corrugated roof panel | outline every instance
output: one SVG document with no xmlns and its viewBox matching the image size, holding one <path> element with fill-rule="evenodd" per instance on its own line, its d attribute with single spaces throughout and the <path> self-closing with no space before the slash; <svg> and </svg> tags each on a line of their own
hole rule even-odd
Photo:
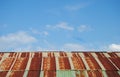
<svg viewBox="0 0 120 77">
<path fill-rule="evenodd" d="M 116 77 L 120 77 L 120 59 L 119 52 L 82 52 L 14 52 L 10 53 L 6 52 L 7 53 L 2 52 L 2 54 L 0 51 L 0 77 L 20 77 L 40 77 L 112 77 L 112 76 Z"/>
<path fill-rule="evenodd" d="M 120 76 L 118 72 L 119 71 L 106 71 L 107 76 L 110 77 L 120 77 Z"/>
<path fill-rule="evenodd" d="M 83 53 L 85 57 L 93 57 L 91 53 L 87 52 L 85 52 Z"/>
<path fill-rule="evenodd" d="M 44 71 L 44 77 L 56 77 L 56 71 Z"/>
<path fill-rule="evenodd" d="M 65 54 L 67 54 L 67 56 L 72 57 L 72 53 L 69 52 Z"/>
<path fill-rule="evenodd" d="M 79 57 L 85 57 L 83 53 L 77 53 L 81 56 Z"/>
<path fill-rule="evenodd" d="M 120 53 L 114 53 L 117 54 L 118 57 L 120 57 Z"/>
<path fill-rule="evenodd" d="M 68 57 L 59 57 L 59 69 L 62 70 L 70 70 L 71 68 Z"/>
<path fill-rule="evenodd" d="M 9 70 L 11 66 L 14 61 L 14 58 L 2 58 L 2 60 L 0 66 L 0 70 L 3 71 Z"/>
<path fill-rule="evenodd" d="M 43 60 L 43 70 L 56 70 L 56 66 L 55 57 L 44 57 Z"/>
<path fill-rule="evenodd" d="M 87 65 L 88 64 L 90 69 L 92 70 L 101 69 L 97 62 L 96 61 L 93 57 L 86 57 L 85 60 L 87 61 Z"/>
<path fill-rule="evenodd" d="M 55 57 L 54 52 L 49 52 L 47 53 L 48 57 Z"/>
<path fill-rule="evenodd" d="M 1 58 L 4 54 L 5 53 L 0 52 L 0 56 Z"/>
<path fill-rule="evenodd" d="M 57 72 L 56 77 L 77 77 L 75 75 L 75 71 L 57 71 L 56 74 Z"/>
<path fill-rule="evenodd" d="M 75 71 L 75 77 L 87 77 L 86 72 L 84 71 Z"/>
<path fill-rule="evenodd" d="M 26 66 L 28 62 L 28 58 L 17 58 L 11 70 L 25 70 Z"/>
<path fill-rule="evenodd" d="M 42 52 L 35 52 L 34 55 L 34 57 L 42 57 Z"/>
<path fill-rule="evenodd" d="M 101 58 L 103 57 L 107 57 L 101 52 L 99 53 L 97 52 L 96 51 L 96 55 Z"/>
<path fill-rule="evenodd" d="M 33 71 L 29 71 L 25 70 L 27 71 L 3 71 L 1 72 L 0 70 L 0 77 L 120 77 L 120 71 L 114 71 L 106 70 L 108 71 L 96 70 L 83 70 L 79 71 L 77 70 L 78 71 L 73 70 L 75 71 L 71 70 L 63 70 L 49 71 L 41 71 L 39 70 L 35 71 L 37 70 Z"/>
<path fill-rule="evenodd" d="M 59 57 L 59 55 L 60 57 L 59 52 L 53 52 L 55 53 L 55 57 Z"/>
<path fill-rule="evenodd" d="M 102 53 L 106 56 L 104 57 L 112 57 L 107 53 Z"/>
<path fill-rule="evenodd" d="M 32 70 L 33 71 L 29 70 L 31 71 L 28 71 L 27 77 L 40 77 L 40 71 L 38 71 Z"/>
<path fill-rule="evenodd" d="M 37 57 L 33 57 L 35 58 L 32 58 L 30 65 L 29 70 L 41 70 L 42 58 Z"/>
<path fill-rule="evenodd" d="M 6 76 L 8 72 L 9 71 L 0 71 L 0 77 L 6 77 Z"/>
<path fill-rule="evenodd" d="M 63 57 L 67 56 L 68 55 L 64 52 L 59 52 L 59 55 Z"/>
<path fill-rule="evenodd" d="M 86 68 L 81 58 L 82 57 L 71 57 L 73 65 L 74 65 L 74 69 L 77 70 L 85 70 Z"/>
<path fill-rule="evenodd" d="M 89 70 L 91 71 L 87 71 L 89 76 L 90 77 L 103 77 L 102 71 L 100 70 L 93 71 Z"/>
<path fill-rule="evenodd" d="M 109 58 L 103 57 L 105 58 L 102 57 L 98 57 L 102 64 L 105 68 L 107 70 L 117 70 L 117 68 L 107 59 Z"/>
<path fill-rule="evenodd" d="M 118 55 L 113 52 L 111 53 L 107 53 L 112 57 L 118 57 Z"/>
<path fill-rule="evenodd" d="M 116 58 L 109 58 L 119 69 L 120 71 L 120 57 Z"/>
<path fill-rule="evenodd" d="M 13 71 L 9 72 L 9 76 L 8 74 L 7 77 L 23 77 L 24 73 L 24 71 Z"/>
</svg>

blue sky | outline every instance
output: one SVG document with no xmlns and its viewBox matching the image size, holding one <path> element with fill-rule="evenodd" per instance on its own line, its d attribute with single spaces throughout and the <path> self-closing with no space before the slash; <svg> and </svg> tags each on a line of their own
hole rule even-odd
<svg viewBox="0 0 120 77">
<path fill-rule="evenodd" d="M 85 51 L 89 50 L 90 51 L 95 50 L 99 51 L 103 50 L 108 51 L 120 51 L 120 0 L 68 0 L 18 0 L 0 0 L 0 51 L 25 51 L 46 50 L 57 50 L 74 51 L 78 50 Z"/>
</svg>

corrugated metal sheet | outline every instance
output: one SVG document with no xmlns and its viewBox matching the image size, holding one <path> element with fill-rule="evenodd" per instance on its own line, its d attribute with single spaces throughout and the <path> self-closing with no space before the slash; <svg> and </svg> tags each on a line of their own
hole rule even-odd
<svg viewBox="0 0 120 77">
<path fill-rule="evenodd" d="M 120 52 L 8 52 L 0 52 L 0 77 L 120 77 Z"/>
</svg>

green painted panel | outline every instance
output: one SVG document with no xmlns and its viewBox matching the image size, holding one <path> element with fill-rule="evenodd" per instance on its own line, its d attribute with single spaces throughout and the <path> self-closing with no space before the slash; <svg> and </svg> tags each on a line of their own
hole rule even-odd
<svg viewBox="0 0 120 77">
<path fill-rule="evenodd" d="M 118 72 L 120 76 L 120 71 L 118 71 Z"/>
<path fill-rule="evenodd" d="M 44 72 L 42 70 L 40 73 L 40 77 L 44 77 Z"/>
<path fill-rule="evenodd" d="M 75 71 L 57 71 L 57 72 L 56 76 L 59 77 L 77 77 L 75 75 Z"/>
<path fill-rule="evenodd" d="M 102 73 L 104 77 L 108 77 L 106 73 L 106 71 L 102 71 Z"/>
</svg>

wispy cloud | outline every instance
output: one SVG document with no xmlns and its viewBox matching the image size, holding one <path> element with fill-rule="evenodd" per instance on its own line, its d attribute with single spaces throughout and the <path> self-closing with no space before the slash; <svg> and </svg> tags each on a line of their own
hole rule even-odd
<svg viewBox="0 0 120 77">
<path fill-rule="evenodd" d="M 65 22 L 60 22 L 62 23 L 59 23 L 55 25 L 46 25 L 47 28 L 60 29 L 72 31 L 74 30 L 74 27 L 70 26 L 69 24 Z"/>
<path fill-rule="evenodd" d="M 62 22 L 58 24 L 54 27 L 63 29 L 68 30 L 73 30 L 75 29 L 67 24 L 69 23 L 63 22 Z"/>
<path fill-rule="evenodd" d="M 10 33 L 6 35 L 0 36 L 0 50 L 5 49 L 9 50 L 8 49 L 10 48 L 11 50 L 13 47 L 13 49 L 17 47 L 18 46 L 28 45 L 37 41 L 38 40 L 34 37 L 30 35 L 26 32 L 22 31 L 21 31 L 14 33 Z"/>
<path fill-rule="evenodd" d="M 113 44 L 109 45 L 109 50 L 116 51 L 120 51 L 120 44 Z"/>
<path fill-rule="evenodd" d="M 30 28 L 30 31 L 34 34 L 42 35 L 46 36 L 50 34 L 46 31 L 40 31 L 36 29 L 32 28 Z"/>
<path fill-rule="evenodd" d="M 81 50 L 86 50 L 85 47 L 79 44 L 73 43 L 67 43 L 65 44 L 64 44 L 62 49 L 64 50 L 73 51 L 79 51 L 77 50 L 81 51 L 79 50 L 83 51 Z"/>
<path fill-rule="evenodd" d="M 89 31 L 91 30 L 91 27 L 86 25 L 80 25 L 78 28 L 79 33 L 80 32 Z"/>
<path fill-rule="evenodd" d="M 92 26 L 85 25 L 81 25 L 77 27 L 74 26 L 74 27 L 69 24 L 66 22 L 63 22 L 53 25 L 48 24 L 50 25 L 46 25 L 47 28 L 52 29 L 59 29 L 73 31 L 77 31 L 82 32 L 94 30 L 90 27 Z M 77 26 L 77 25 L 76 24 L 76 26 Z"/>
<path fill-rule="evenodd" d="M 8 25 L 6 24 L 0 24 L 0 29 L 4 29 L 8 27 Z"/>
<path fill-rule="evenodd" d="M 86 7 L 90 4 L 88 3 L 82 3 L 80 4 L 70 5 L 65 7 L 65 9 L 72 11 L 76 11 Z"/>
</svg>

